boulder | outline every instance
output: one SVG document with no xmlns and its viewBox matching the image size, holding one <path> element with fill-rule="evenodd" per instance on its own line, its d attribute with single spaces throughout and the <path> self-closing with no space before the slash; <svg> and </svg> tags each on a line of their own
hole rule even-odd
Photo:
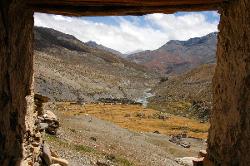
<svg viewBox="0 0 250 166">
<path fill-rule="evenodd" d="M 178 164 L 186 166 L 193 166 L 193 160 L 196 160 L 198 158 L 194 157 L 185 157 L 181 158 L 178 158 L 175 160 Z"/>
<path fill-rule="evenodd" d="M 201 157 L 206 157 L 207 155 L 207 154 L 206 150 L 200 150 L 198 156 Z"/>
<path fill-rule="evenodd" d="M 44 120 L 41 124 L 40 122 L 40 127 L 41 125 L 42 124 L 43 126 L 44 128 L 45 126 L 45 131 L 50 134 L 55 135 L 57 132 L 58 127 L 59 129 L 59 121 L 55 114 L 52 112 L 48 110 L 47 110 L 45 114 L 43 116 Z M 45 123 L 48 125 L 47 128 L 45 124 L 43 124 L 43 123 Z"/>
<path fill-rule="evenodd" d="M 189 142 L 185 141 L 181 138 L 184 138 L 182 136 L 184 135 L 180 134 L 177 134 L 179 135 L 171 136 L 172 137 L 168 140 L 171 142 L 176 144 L 185 148 L 190 148 L 190 146 L 191 146 Z"/>
<path fill-rule="evenodd" d="M 181 146 L 185 148 L 190 148 L 190 146 L 191 146 L 189 142 L 184 141 L 180 141 L 179 144 Z"/>
<path fill-rule="evenodd" d="M 46 123 L 39 123 L 39 131 L 43 131 L 47 129 L 48 128 L 48 124 Z"/>
</svg>

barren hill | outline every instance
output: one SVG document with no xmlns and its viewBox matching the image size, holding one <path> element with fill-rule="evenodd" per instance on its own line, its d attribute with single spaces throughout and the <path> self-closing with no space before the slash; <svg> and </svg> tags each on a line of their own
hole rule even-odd
<svg viewBox="0 0 250 166">
<path fill-rule="evenodd" d="M 156 80 L 155 81 L 156 74 L 151 72 L 143 66 L 127 61 L 112 53 L 104 49 L 91 47 L 87 44 L 80 41 L 74 37 L 57 31 L 52 29 L 37 27 L 35 27 L 35 67 L 34 65 L 35 73 L 35 90 L 36 92 L 56 100 L 79 101 L 94 101 L 100 98 L 121 98 L 136 99 L 142 95 L 145 89 L 153 86 Z"/>
<path fill-rule="evenodd" d="M 150 99 L 150 107 L 151 107 L 164 112 L 168 112 L 184 116 L 189 116 L 201 119 L 207 120 L 209 113 L 211 109 L 212 95 L 212 78 L 214 74 L 215 64 L 204 64 L 190 71 L 180 75 L 175 76 L 171 76 L 159 83 L 153 90 L 155 96 Z"/>
<path fill-rule="evenodd" d="M 198 65 L 213 63 L 216 61 L 215 57 L 217 38 L 217 33 L 215 32 L 202 37 L 192 38 L 186 41 L 171 40 L 164 45 L 158 49 L 153 51 L 145 51 L 129 55 L 127 58 L 132 61 L 165 74 L 179 74 L 184 72 L 188 70 L 200 66 Z"/>
</svg>

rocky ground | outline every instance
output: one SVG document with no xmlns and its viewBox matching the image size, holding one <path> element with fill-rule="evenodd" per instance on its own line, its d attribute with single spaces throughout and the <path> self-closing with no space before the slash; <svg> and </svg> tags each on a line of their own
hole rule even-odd
<svg viewBox="0 0 250 166">
<path fill-rule="evenodd" d="M 205 141 L 202 139 L 189 138 L 184 135 L 179 141 L 188 143 L 190 147 L 186 148 L 178 144 L 178 140 L 173 142 L 173 137 L 164 134 L 160 134 L 160 132 L 146 132 L 134 131 L 127 128 L 123 128 L 116 124 L 97 118 L 93 115 L 84 113 L 80 114 L 75 114 L 73 107 L 63 107 L 66 109 L 61 109 L 60 105 L 50 105 L 46 108 L 52 110 L 53 110 L 60 120 L 60 127 L 57 136 L 46 135 L 46 140 L 52 148 L 60 156 L 68 160 L 70 164 L 68 165 L 79 166 L 84 165 L 89 166 L 93 165 L 104 166 L 114 165 L 125 166 L 130 166 L 134 165 L 143 166 L 156 166 L 175 165 L 179 165 L 175 160 L 180 157 L 197 156 L 200 149 L 205 149 L 206 145 Z M 74 112 L 73 114 L 68 112 Z"/>
</svg>

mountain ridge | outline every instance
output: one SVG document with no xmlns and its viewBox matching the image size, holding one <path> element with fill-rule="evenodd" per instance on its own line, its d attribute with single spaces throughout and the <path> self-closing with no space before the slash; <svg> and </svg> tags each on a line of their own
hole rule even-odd
<svg viewBox="0 0 250 166">
<path fill-rule="evenodd" d="M 89 40 L 91 41 L 85 42 L 85 46 L 86 45 L 93 48 L 103 49 L 104 50 L 120 56 L 121 57 L 125 56 L 120 52 L 111 48 L 105 46 L 101 44 L 97 44 L 95 41 Z"/>
<path fill-rule="evenodd" d="M 205 36 L 192 38 L 188 40 L 184 41 L 175 40 L 171 40 L 162 46 L 157 49 L 152 51 L 148 50 L 130 55 L 126 58 L 129 60 L 136 63 L 141 64 L 149 68 L 165 74 L 179 74 L 203 64 L 216 63 L 215 53 L 216 55 L 217 32 L 212 32 Z"/>
</svg>

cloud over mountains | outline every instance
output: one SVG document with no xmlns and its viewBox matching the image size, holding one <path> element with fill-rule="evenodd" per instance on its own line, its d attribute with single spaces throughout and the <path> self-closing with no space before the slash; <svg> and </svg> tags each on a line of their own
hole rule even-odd
<svg viewBox="0 0 250 166">
<path fill-rule="evenodd" d="M 188 13 L 181 13 L 165 15 L 166 14 L 154 14 L 137 17 L 139 16 L 102 17 L 98 19 L 102 21 L 99 21 L 94 18 L 84 17 L 66 17 L 66 16 L 35 13 L 35 25 L 39 26 L 52 28 L 65 33 L 73 35 L 81 41 L 86 42 L 91 40 L 110 48 L 117 50 L 123 53 L 131 52 L 137 50 L 151 50 L 156 49 L 170 40 L 186 40 L 193 37 L 197 37 L 205 35 L 211 32 L 217 31 L 217 27 L 219 20 L 218 12 L 199 12 L 195 13 L 192 12 Z"/>
</svg>

